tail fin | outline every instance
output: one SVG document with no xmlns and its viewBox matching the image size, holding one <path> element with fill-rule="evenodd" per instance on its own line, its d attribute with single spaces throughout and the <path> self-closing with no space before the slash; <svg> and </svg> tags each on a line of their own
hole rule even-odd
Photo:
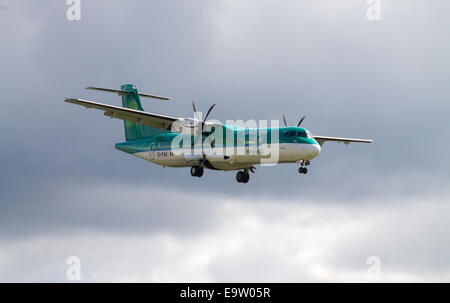
<svg viewBox="0 0 450 303">
<path fill-rule="evenodd" d="M 157 99 L 162 100 L 170 100 L 170 98 L 166 97 L 159 96 L 151 94 L 138 93 L 136 86 L 132 84 L 125 84 L 121 86 L 121 90 L 107 89 L 109 88 L 92 87 L 92 86 L 85 88 L 88 89 L 112 93 L 116 93 L 122 97 L 122 105 L 123 107 L 141 111 L 143 110 L 140 100 L 140 96 L 144 97 Z M 137 140 L 147 138 L 167 132 L 159 129 L 147 126 L 124 120 L 124 124 L 126 141 Z"/>
<path fill-rule="evenodd" d="M 160 134 L 167 132 L 159 129 L 146 126 L 132 122 L 128 121 L 124 121 L 125 135 L 126 141 L 137 140 L 151 137 Z M 139 94 L 135 85 L 129 84 L 125 84 L 121 86 L 121 91 L 130 93 L 122 93 L 122 107 L 143 111 L 143 109 L 140 100 Z"/>
</svg>

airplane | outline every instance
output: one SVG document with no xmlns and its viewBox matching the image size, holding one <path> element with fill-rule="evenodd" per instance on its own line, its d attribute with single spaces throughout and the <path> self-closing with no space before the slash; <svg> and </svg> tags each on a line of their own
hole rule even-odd
<svg viewBox="0 0 450 303">
<path fill-rule="evenodd" d="M 140 97 L 167 101 L 171 98 L 150 94 L 140 93 L 134 84 L 123 84 L 120 90 L 89 86 L 86 89 L 118 94 L 122 99 L 122 107 L 110 105 L 76 98 L 68 98 L 63 101 L 70 103 L 104 111 L 104 115 L 113 118 L 124 120 L 125 142 L 115 144 L 116 149 L 165 167 L 189 167 L 192 177 L 201 177 L 204 173 L 204 169 L 228 171 L 237 171 L 236 180 L 240 183 L 247 183 L 250 178 L 249 171 L 254 173 L 257 165 L 272 165 L 280 163 L 298 163 L 300 174 L 307 174 L 310 161 L 318 156 L 324 143 L 328 141 L 341 142 L 348 144 L 352 142 L 365 143 L 372 143 L 372 140 L 312 135 L 310 131 L 300 126 L 306 117 L 304 115 L 295 126 L 289 126 L 283 113 L 284 127 L 260 128 L 224 124 L 207 120 L 215 104 L 210 107 L 203 119 L 199 115 L 193 101 L 192 104 L 195 118 L 181 118 L 147 112 L 142 107 Z"/>
</svg>

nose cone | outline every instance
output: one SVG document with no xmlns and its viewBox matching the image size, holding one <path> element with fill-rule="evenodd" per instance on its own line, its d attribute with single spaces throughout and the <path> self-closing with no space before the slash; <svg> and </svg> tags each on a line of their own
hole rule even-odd
<svg viewBox="0 0 450 303">
<path fill-rule="evenodd" d="M 312 144 L 311 151 L 311 152 L 313 156 L 314 157 L 318 156 L 320 154 L 321 150 L 321 148 L 319 144 Z"/>
</svg>

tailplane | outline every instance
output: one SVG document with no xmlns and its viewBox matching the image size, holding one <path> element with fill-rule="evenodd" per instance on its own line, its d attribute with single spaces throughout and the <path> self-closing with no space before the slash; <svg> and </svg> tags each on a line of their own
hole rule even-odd
<svg viewBox="0 0 450 303">
<path fill-rule="evenodd" d="M 144 111 L 140 101 L 140 96 L 145 97 L 158 99 L 163 100 L 170 100 L 170 98 L 153 95 L 149 94 L 139 93 L 135 85 L 129 84 L 125 84 L 121 86 L 121 90 L 117 90 L 104 88 L 94 87 L 87 87 L 87 89 L 97 90 L 107 92 L 116 93 L 122 97 L 122 107 L 142 111 Z M 126 141 L 138 140 L 147 138 L 167 132 L 166 131 L 125 120 L 124 123 L 125 135 Z"/>
</svg>

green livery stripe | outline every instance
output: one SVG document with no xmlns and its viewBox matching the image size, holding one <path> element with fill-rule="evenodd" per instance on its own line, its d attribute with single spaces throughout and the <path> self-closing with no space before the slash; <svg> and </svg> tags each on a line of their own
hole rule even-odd
<svg viewBox="0 0 450 303">
<path fill-rule="evenodd" d="M 153 146 L 152 150 L 171 150 L 172 140 L 178 136 L 182 136 L 182 139 L 188 142 L 193 142 L 193 137 L 188 135 L 167 132 L 165 133 L 156 135 L 146 138 L 119 143 L 114 146 L 117 149 L 128 153 L 147 152 L 152 144 Z M 277 141 L 272 143 L 313 144 L 318 144 L 315 139 L 306 137 L 306 130 L 298 127 L 285 127 L 287 128 L 273 129 L 273 131 L 279 131 L 279 137 Z M 237 138 L 245 138 L 245 142 L 239 142 L 241 146 L 255 146 L 254 140 L 252 144 L 248 140 L 253 138 L 249 134 L 248 129 L 238 128 L 228 128 L 228 131 L 232 130 L 234 138 L 234 147 L 237 147 Z M 264 143 L 271 144 L 272 142 L 271 133 L 272 129 L 257 129 L 258 133 L 255 134 L 258 144 Z M 226 149 L 227 145 L 225 141 L 224 144 L 213 146 L 219 148 L 224 147 Z"/>
</svg>

